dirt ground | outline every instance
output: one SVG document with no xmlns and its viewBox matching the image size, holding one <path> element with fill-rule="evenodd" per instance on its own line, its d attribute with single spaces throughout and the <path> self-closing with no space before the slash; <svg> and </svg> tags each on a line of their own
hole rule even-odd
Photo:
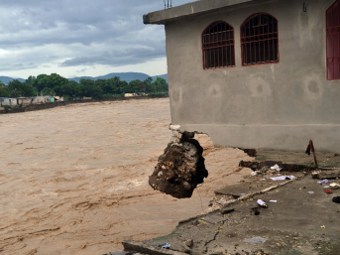
<svg viewBox="0 0 340 255">
<path fill-rule="evenodd" d="M 1 143 L 0 166 L 0 253 L 8 255 L 13 254 L 29 255 L 40 254 L 66 254 L 98 255 L 121 249 L 122 240 L 143 240 L 170 233 L 180 220 L 206 212 L 209 201 L 214 195 L 214 189 L 230 184 L 235 184 L 250 174 L 250 170 L 238 167 L 238 161 L 251 159 L 238 149 L 214 148 L 205 136 L 200 138 L 206 148 L 206 166 L 210 174 L 204 184 L 199 186 L 191 199 L 178 200 L 153 190 L 147 183 L 159 156 L 169 141 L 171 134 L 168 128 L 170 122 L 169 103 L 168 99 L 145 99 L 114 102 L 91 103 L 71 105 L 46 110 L 5 115 L 0 115 L 0 139 Z"/>
</svg>

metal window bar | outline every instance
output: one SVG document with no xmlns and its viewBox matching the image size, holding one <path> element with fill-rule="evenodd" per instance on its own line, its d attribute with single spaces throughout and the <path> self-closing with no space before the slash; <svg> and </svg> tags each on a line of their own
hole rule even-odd
<svg viewBox="0 0 340 255">
<path fill-rule="evenodd" d="M 203 69 L 212 68 L 230 66 L 235 66 L 234 49 L 234 35 L 233 28 L 225 22 L 217 22 L 212 24 L 207 28 L 206 28 L 202 34 L 202 40 L 203 62 Z"/>
<path fill-rule="evenodd" d="M 172 8 L 172 0 L 163 0 L 164 4 L 164 9 Z"/>
<path fill-rule="evenodd" d="M 242 25 L 241 30 L 241 39 L 242 61 L 242 65 L 250 65 L 262 63 L 270 63 L 278 61 L 278 31 L 277 20 L 273 17 L 269 15 L 265 14 L 256 14 L 251 17 Z"/>
</svg>

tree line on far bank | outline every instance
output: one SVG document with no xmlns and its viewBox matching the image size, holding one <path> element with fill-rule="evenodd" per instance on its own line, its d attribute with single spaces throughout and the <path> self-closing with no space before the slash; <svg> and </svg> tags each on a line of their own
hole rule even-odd
<svg viewBox="0 0 340 255">
<path fill-rule="evenodd" d="M 168 95 L 168 85 L 165 79 L 159 78 L 153 79 L 150 77 L 143 81 L 138 80 L 134 80 L 130 82 L 122 81 L 119 77 L 115 77 L 107 79 L 100 79 L 96 80 L 88 79 L 81 79 L 79 82 L 65 78 L 57 74 L 54 73 L 49 75 L 41 74 L 36 77 L 35 76 L 31 76 L 23 82 L 16 80 L 9 82 L 7 86 L 0 82 L 0 97 L 9 97 L 13 98 L 18 97 L 31 97 L 39 95 L 62 96 L 67 100 L 78 99 L 86 97 L 90 97 L 94 99 L 107 99 L 123 97 L 125 93 L 133 93 L 139 95 L 145 95 L 157 97 Z"/>
</svg>

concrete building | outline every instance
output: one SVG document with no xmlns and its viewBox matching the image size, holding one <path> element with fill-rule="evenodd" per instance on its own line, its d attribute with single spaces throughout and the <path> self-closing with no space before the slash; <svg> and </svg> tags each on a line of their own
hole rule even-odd
<svg viewBox="0 0 340 255">
<path fill-rule="evenodd" d="M 144 15 L 144 24 L 160 24 L 165 26 L 170 102 L 172 123 L 181 125 L 181 129 L 191 131 L 200 131 L 208 134 L 216 145 L 246 148 L 263 148 L 297 150 L 304 150 L 311 138 L 318 150 L 340 151 L 340 0 L 202 0 L 180 6 L 154 12 Z"/>
</svg>

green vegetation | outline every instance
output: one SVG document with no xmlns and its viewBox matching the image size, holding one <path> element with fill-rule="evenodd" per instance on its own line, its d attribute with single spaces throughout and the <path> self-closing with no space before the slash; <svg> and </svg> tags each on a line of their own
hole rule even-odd
<svg viewBox="0 0 340 255">
<path fill-rule="evenodd" d="M 126 93 L 133 93 L 139 95 L 146 95 L 153 97 L 168 96 L 168 83 L 162 78 L 157 78 L 154 80 L 150 77 L 143 81 L 138 80 L 134 80 L 128 83 L 124 81 L 122 81 L 117 77 L 106 79 L 93 80 L 91 79 L 82 79 L 78 82 L 67 79 L 57 74 L 54 73 L 49 75 L 43 74 L 36 76 L 38 77 L 31 76 L 23 82 L 16 80 L 11 81 L 7 86 L 0 82 L 0 97 L 28 97 L 40 95 L 63 96 L 66 100 L 79 99 L 85 97 L 90 97 L 94 99 L 118 98 L 123 96 Z"/>
</svg>

